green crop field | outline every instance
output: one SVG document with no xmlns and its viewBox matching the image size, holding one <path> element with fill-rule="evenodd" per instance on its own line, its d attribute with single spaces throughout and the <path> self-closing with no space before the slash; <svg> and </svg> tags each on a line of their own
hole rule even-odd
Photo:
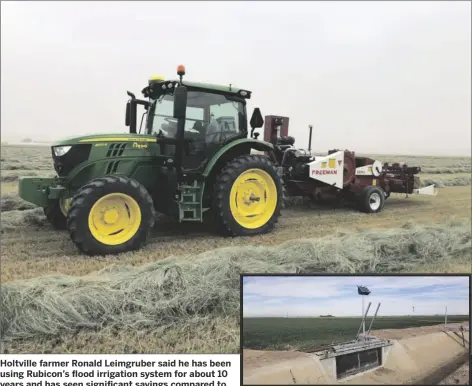
<svg viewBox="0 0 472 386">
<path fill-rule="evenodd" d="M 281 350 L 294 349 L 302 350 L 328 344 L 351 340 L 355 338 L 361 322 L 361 318 L 351 317 L 302 318 L 253 317 L 243 319 L 243 348 L 248 349 Z M 372 330 L 409 328 L 436 325 L 444 322 L 444 316 L 408 316 L 396 317 L 388 316 L 375 318 Z M 468 321 L 469 316 L 452 315 L 448 317 L 448 323 Z M 370 317 L 366 321 L 366 331 L 370 323 Z"/>
</svg>

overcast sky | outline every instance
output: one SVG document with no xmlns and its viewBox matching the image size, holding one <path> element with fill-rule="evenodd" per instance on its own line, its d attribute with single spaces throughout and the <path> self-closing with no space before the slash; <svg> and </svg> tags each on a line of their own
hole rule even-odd
<svg viewBox="0 0 472 386">
<path fill-rule="evenodd" d="M 126 89 L 139 93 L 152 73 L 174 78 L 177 64 L 186 64 L 188 80 L 233 84 L 254 91 L 248 113 L 256 106 L 261 108 L 263 114 L 289 116 L 291 134 L 297 137 L 296 145 L 307 147 L 308 123 L 315 126 L 313 146 L 318 152 L 341 147 L 363 152 L 469 155 L 471 150 L 471 5 L 470 1 L 420 2 L 197 2 L 7 2 L 1 1 L 1 132 L 3 140 L 15 140 L 27 137 L 43 141 L 96 132 L 125 132 L 124 111 L 127 98 Z"/>
<path fill-rule="evenodd" d="M 329 314 L 336 316 L 362 316 L 362 300 L 357 291 L 357 285 L 365 285 L 372 293 L 365 298 L 365 307 L 371 301 L 370 317 L 374 314 L 378 303 L 381 302 L 378 316 L 397 315 L 411 315 L 415 306 L 414 314 L 421 315 L 444 314 L 446 305 L 450 314 L 460 314 L 464 315 L 469 313 L 469 277 L 404 277 L 398 276 L 378 277 L 301 277 L 245 277 L 243 284 L 243 305 L 244 317 L 257 316 L 278 316 L 285 317 L 288 312 L 288 317 L 305 316 L 317 316 Z"/>
</svg>

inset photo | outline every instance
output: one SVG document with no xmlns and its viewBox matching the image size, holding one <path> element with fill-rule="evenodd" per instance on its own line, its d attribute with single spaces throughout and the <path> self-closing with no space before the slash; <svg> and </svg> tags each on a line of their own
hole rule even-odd
<svg viewBox="0 0 472 386">
<path fill-rule="evenodd" d="M 316 276 L 294 275 L 242 275 L 242 330 L 241 343 L 243 385 L 296 384 L 377 384 L 469 385 L 470 373 L 470 275 L 448 276 L 381 275 L 375 276 L 354 275 Z"/>
</svg>

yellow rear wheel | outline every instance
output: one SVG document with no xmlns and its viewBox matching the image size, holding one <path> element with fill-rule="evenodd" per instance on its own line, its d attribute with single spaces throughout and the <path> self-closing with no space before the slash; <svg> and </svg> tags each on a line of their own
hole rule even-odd
<svg viewBox="0 0 472 386">
<path fill-rule="evenodd" d="M 231 213 L 236 221 L 243 227 L 249 229 L 254 229 L 259 228 L 266 224 L 273 215 L 277 206 L 278 197 L 276 185 L 271 175 L 262 169 L 249 169 L 239 175 L 233 184 L 230 193 L 230 207 Z"/>
<path fill-rule="evenodd" d="M 100 242 L 107 245 L 116 245 L 124 243 L 131 239 L 135 235 L 139 228 L 141 221 L 141 211 L 139 205 L 131 196 L 121 193 L 111 193 L 100 198 L 93 206 L 90 211 L 88 221 L 90 231 L 95 238 Z"/>
<path fill-rule="evenodd" d="M 221 233 L 234 236 L 254 235 L 271 231 L 278 220 L 282 199 L 282 184 L 275 168 L 267 157 L 259 155 L 243 155 L 229 162 L 217 177 L 213 193 L 213 209 L 216 225 Z"/>
</svg>

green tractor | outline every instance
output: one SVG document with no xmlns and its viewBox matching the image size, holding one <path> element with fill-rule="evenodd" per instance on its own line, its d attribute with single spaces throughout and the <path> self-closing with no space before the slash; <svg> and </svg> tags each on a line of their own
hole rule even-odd
<svg viewBox="0 0 472 386">
<path fill-rule="evenodd" d="M 254 130 L 263 126 L 264 121 L 259 109 L 255 108 L 250 121 L 251 131 L 249 136 L 246 101 L 251 95 L 250 91 L 235 87 L 183 81 L 184 67 L 177 67 L 178 80 L 165 80 L 160 77 L 151 77 L 142 92 L 146 99 L 138 99 L 130 91 L 126 109 L 126 124 L 129 128 L 129 134 L 102 134 L 72 138 L 55 143 L 52 147 L 52 156 L 57 176 L 52 178 L 22 177 L 19 182 L 19 194 L 22 199 L 42 207 L 49 222 L 57 229 L 67 229 L 74 244 L 84 253 L 90 255 L 115 254 L 139 249 L 143 246 L 154 223 L 156 211 L 165 214 L 180 222 L 203 222 L 205 211 L 212 215 L 214 225 L 221 234 L 229 236 L 255 235 L 270 231 L 278 220 L 282 201 L 282 183 L 275 166 L 266 155 L 251 154 L 252 149 L 269 154 L 274 148 L 273 144 L 257 139 L 258 135 Z M 141 124 L 137 132 L 137 105 L 144 106 Z"/>
</svg>

